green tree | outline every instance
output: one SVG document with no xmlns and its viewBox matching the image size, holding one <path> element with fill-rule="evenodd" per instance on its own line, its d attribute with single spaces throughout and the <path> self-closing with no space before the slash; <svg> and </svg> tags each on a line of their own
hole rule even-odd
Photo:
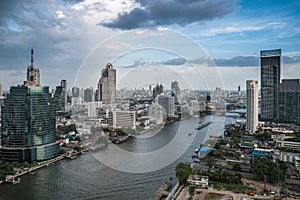
<svg viewBox="0 0 300 200">
<path fill-rule="evenodd" d="M 180 185 L 186 184 L 187 180 L 192 172 L 192 168 L 188 165 L 183 163 L 179 163 L 176 167 L 176 176 L 178 180 Z"/>
<path fill-rule="evenodd" d="M 278 165 L 267 158 L 256 158 L 252 161 L 251 168 L 252 172 L 260 179 L 263 180 L 264 175 L 268 176 L 267 177 L 267 181 L 271 183 L 277 183 L 282 180 L 283 180 L 284 176 L 284 170 L 279 167 Z"/>
<path fill-rule="evenodd" d="M 206 164 L 209 168 L 209 172 L 211 169 L 213 165 L 214 167 L 215 161 L 215 159 L 211 157 L 209 157 L 208 159 L 207 157 Z"/>
<path fill-rule="evenodd" d="M 236 163 L 233 165 L 233 170 L 236 171 L 240 171 L 241 169 L 240 164 Z"/>
</svg>

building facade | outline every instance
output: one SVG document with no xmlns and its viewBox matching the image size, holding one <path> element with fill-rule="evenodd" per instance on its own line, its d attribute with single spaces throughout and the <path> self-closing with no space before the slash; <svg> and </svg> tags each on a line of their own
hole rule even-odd
<svg viewBox="0 0 300 200">
<path fill-rule="evenodd" d="M 136 124 L 136 112 L 134 111 L 121 111 L 111 110 L 113 111 L 109 111 L 108 116 L 108 125 L 114 128 L 131 128 L 135 129 L 136 127 L 135 122 Z"/>
<path fill-rule="evenodd" d="M 97 101 L 102 101 L 103 104 L 114 104 L 116 101 L 116 71 L 111 63 L 108 63 L 105 68 L 105 69 L 102 70 L 102 74 L 100 79 L 98 83 L 97 92 Z"/>
<path fill-rule="evenodd" d="M 262 121 L 277 121 L 277 114 L 278 96 L 278 92 L 280 81 L 281 56 L 281 49 L 277 49 L 273 50 L 264 50 L 260 52 L 261 66 L 261 115 L 260 117 Z"/>
<path fill-rule="evenodd" d="M 246 124 L 246 131 L 250 133 L 254 133 L 256 131 L 258 124 L 258 81 L 256 80 L 247 80 L 246 83 L 247 106 L 246 115 L 247 119 Z"/>
<path fill-rule="evenodd" d="M 60 86 L 57 86 L 54 95 L 54 102 L 56 110 L 57 111 L 66 111 L 67 109 L 67 84 L 66 80 L 61 80 L 61 82 Z"/>
<path fill-rule="evenodd" d="M 169 96 L 162 93 L 162 94 L 159 95 L 156 99 L 156 104 L 161 105 L 165 112 L 164 113 L 167 117 L 171 117 L 175 115 L 175 102 L 174 97 Z"/>
<path fill-rule="evenodd" d="M 278 95 L 279 93 L 278 112 L 278 121 L 282 123 L 293 123 L 299 126 L 300 124 L 300 79 L 283 79 L 279 86 L 279 90 Z"/>
</svg>

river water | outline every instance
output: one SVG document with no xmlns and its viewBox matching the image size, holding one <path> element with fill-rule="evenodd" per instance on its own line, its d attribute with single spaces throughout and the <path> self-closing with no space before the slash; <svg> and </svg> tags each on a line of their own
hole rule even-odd
<svg viewBox="0 0 300 200">
<path fill-rule="evenodd" d="M 90 153 L 81 156 L 74 160 L 64 160 L 39 170 L 33 175 L 26 175 L 21 177 L 21 183 L 16 185 L 8 184 L 4 184 L 0 185 L 0 199 L 9 200 L 27 200 L 59 199 L 63 200 L 76 199 L 90 200 L 92 199 L 115 200 L 140 200 L 148 199 L 163 182 L 171 182 L 174 186 L 177 181 L 175 177 L 175 167 L 180 162 L 192 162 L 192 156 L 196 148 L 211 135 L 219 136 L 223 133 L 220 127 L 223 126 L 225 121 L 234 121 L 235 119 L 229 118 L 205 116 L 200 118 L 192 118 L 182 121 L 170 124 L 155 133 L 150 131 L 119 145 L 120 148 L 127 151 L 140 153 L 154 151 L 167 145 L 177 136 L 179 131 L 182 132 L 180 126 L 184 128 L 186 134 L 180 136 L 179 140 L 183 142 L 188 142 L 187 137 L 193 138 L 192 143 L 187 146 L 187 150 L 180 156 L 176 160 L 162 168 L 159 168 L 159 161 L 153 160 L 157 163 L 149 163 L 153 166 L 158 167 L 158 170 L 153 171 L 145 166 L 149 164 L 143 159 L 136 159 L 134 162 L 138 173 L 127 172 L 133 167 L 125 167 L 117 170 L 107 166 L 111 163 L 102 164 L 100 156 L 109 155 L 109 150 L 113 144 L 109 144 L 107 148 L 99 151 L 98 153 Z M 207 121 L 213 121 L 214 123 L 198 131 L 194 130 L 198 125 L 199 120 L 203 123 Z M 111 161 L 119 160 L 123 162 L 121 158 L 110 156 Z M 138 171 L 145 167 L 145 173 Z M 166 155 L 168 161 L 169 155 Z"/>
</svg>

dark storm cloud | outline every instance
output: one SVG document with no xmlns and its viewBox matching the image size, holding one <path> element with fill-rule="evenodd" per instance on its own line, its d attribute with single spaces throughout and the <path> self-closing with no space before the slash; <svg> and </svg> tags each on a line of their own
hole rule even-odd
<svg viewBox="0 0 300 200">
<path fill-rule="evenodd" d="M 184 26 L 195 22 L 199 22 L 209 20 L 220 17 L 235 12 L 238 8 L 237 1 L 227 0 L 222 1 L 218 0 L 174 0 L 155 0 L 151 1 L 147 0 L 137 0 L 137 2 L 141 4 L 141 7 L 136 8 L 131 11 L 124 14 L 119 15 L 117 18 L 110 22 L 102 23 L 101 25 L 111 28 L 124 29 L 130 29 L 142 27 L 149 27 L 156 26 L 178 24 L 176 25 Z"/>
</svg>

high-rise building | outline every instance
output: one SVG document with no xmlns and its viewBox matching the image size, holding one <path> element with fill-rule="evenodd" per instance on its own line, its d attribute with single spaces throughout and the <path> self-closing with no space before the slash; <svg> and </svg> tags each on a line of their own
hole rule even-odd
<svg viewBox="0 0 300 200">
<path fill-rule="evenodd" d="M 131 128 L 135 129 L 136 127 L 135 122 L 136 124 L 136 112 L 134 111 L 119 111 L 113 110 L 108 112 L 108 125 L 114 128 Z"/>
<path fill-rule="evenodd" d="M 60 86 L 57 86 L 54 95 L 54 102 L 56 110 L 57 111 L 66 111 L 67 109 L 67 84 L 66 80 L 61 80 L 61 82 Z"/>
<path fill-rule="evenodd" d="M 278 122 L 285 123 L 295 123 L 296 125 L 300 125 L 300 80 L 298 79 L 283 79 L 281 84 L 279 86 L 279 93 L 278 114 Z"/>
<path fill-rule="evenodd" d="M 246 86 L 247 104 L 247 109 L 246 114 L 247 118 L 246 125 L 246 131 L 250 133 L 254 133 L 256 131 L 258 124 L 258 81 L 256 80 L 247 80 L 246 82 Z"/>
<path fill-rule="evenodd" d="M 84 90 L 84 101 L 87 102 L 93 102 L 93 96 L 94 96 L 93 92 L 93 88 L 91 87 L 92 88 L 88 88 Z"/>
<path fill-rule="evenodd" d="M 159 95 L 156 100 L 157 102 L 155 103 L 163 107 L 165 111 L 166 112 L 164 112 L 167 117 L 170 117 L 175 115 L 175 102 L 174 97 L 169 96 L 162 93 L 162 94 Z"/>
<path fill-rule="evenodd" d="M 261 66 L 261 115 L 260 117 L 262 121 L 277 121 L 277 115 L 278 95 L 278 91 L 280 82 L 281 54 L 281 49 L 277 49 L 273 50 L 264 50 L 260 52 Z"/>
<path fill-rule="evenodd" d="M 102 101 L 104 105 L 105 104 L 112 104 L 116 102 L 116 71 L 111 63 L 108 63 L 105 68 L 105 69 L 102 70 L 102 74 L 100 79 L 98 83 L 97 97 L 97 101 Z"/>
<path fill-rule="evenodd" d="M 163 86 L 161 83 L 160 86 L 157 82 L 157 86 L 153 88 L 153 99 L 155 99 L 159 94 L 163 93 Z"/>
<path fill-rule="evenodd" d="M 177 105 L 181 103 L 181 91 L 179 87 L 179 85 L 177 81 L 175 81 L 171 83 L 171 86 L 172 96 L 176 97 L 175 98 L 175 104 L 177 104 Z"/>
<path fill-rule="evenodd" d="M 4 106 L 2 106 L 1 125 L 1 137 L 0 160 L 11 162 L 12 161 L 22 162 L 26 161 L 28 162 L 45 160 L 57 156 L 59 152 L 59 143 L 56 143 L 56 131 L 55 110 L 52 98 L 48 86 L 40 86 L 39 80 L 36 76 L 40 77 L 38 72 L 29 76 L 28 75 L 24 85 L 14 86 L 10 87 L 10 92 L 4 102 Z M 29 69 L 39 70 L 33 67 L 33 62 Z"/>
<path fill-rule="evenodd" d="M 72 97 L 79 97 L 80 95 L 80 91 L 78 87 L 73 87 L 72 90 Z"/>
<path fill-rule="evenodd" d="M 238 94 L 240 94 L 241 88 L 239 84 L 237 90 Z"/>
</svg>

